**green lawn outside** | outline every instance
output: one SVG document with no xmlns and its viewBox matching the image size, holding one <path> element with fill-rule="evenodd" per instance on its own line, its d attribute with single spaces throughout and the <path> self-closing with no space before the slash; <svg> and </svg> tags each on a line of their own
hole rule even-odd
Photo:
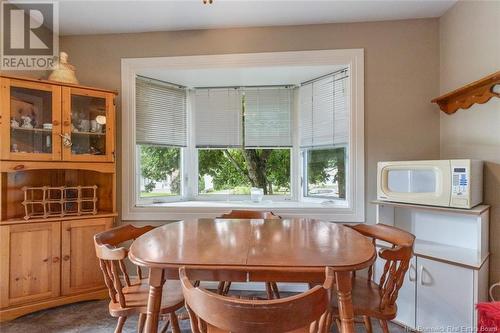
<svg viewBox="0 0 500 333">
<path fill-rule="evenodd" d="M 155 192 L 141 192 L 140 195 L 141 198 L 157 197 L 174 196 L 176 195 L 171 193 Z"/>
</svg>

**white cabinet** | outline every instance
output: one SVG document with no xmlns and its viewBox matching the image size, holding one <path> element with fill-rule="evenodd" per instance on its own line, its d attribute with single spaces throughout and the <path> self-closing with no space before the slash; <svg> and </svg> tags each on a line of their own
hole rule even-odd
<svg viewBox="0 0 500 333">
<path fill-rule="evenodd" d="M 377 201 L 377 223 L 392 225 L 412 233 L 416 236 L 412 261 L 397 299 L 398 312 L 395 321 L 418 331 L 432 331 L 437 329 L 459 331 L 463 330 L 472 331 L 476 326 L 476 315 L 475 306 L 478 302 L 487 301 L 489 255 L 488 251 L 489 207 L 484 205 L 477 206 L 469 210 L 401 204 Z M 377 260 L 375 268 L 375 281 L 379 278 L 383 268 L 383 261 Z"/>
<path fill-rule="evenodd" d="M 409 268 L 402 286 L 398 294 L 397 303 L 398 311 L 394 321 L 398 323 L 419 331 L 430 331 L 438 327 L 472 328 L 476 327 L 474 315 L 474 305 L 483 298 L 476 294 L 479 288 L 478 284 L 482 271 L 446 263 L 422 257 L 415 256 L 411 259 Z M 374 281 L 378 283 L 384 267 L 384 260 L 377 259 L 375 266 Z"/>
<path fill-rule="evenodd" d="M 419 257 L 417 260 L 417 266 L 416 307 L 416 328 L 421 331 L 437 327 L 475 327 L 473 323 L 474 295 L 474 273 L 472 269 L 436 261 Z"/>
</svg>

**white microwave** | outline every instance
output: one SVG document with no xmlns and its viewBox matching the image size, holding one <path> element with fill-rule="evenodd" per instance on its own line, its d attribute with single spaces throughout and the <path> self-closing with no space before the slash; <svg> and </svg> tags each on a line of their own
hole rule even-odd
<svg viewBox="0 0 500 333">
<path fill-rule="evenodd" d="M 409 161 L 378 162 L 377 175 L 377 200 L 427 205 L 470 209 L 482 202 L 483 170 L 483 162 L 477 160 L 461 159 L 459 160 L 443 160 Z"/>
</svg>

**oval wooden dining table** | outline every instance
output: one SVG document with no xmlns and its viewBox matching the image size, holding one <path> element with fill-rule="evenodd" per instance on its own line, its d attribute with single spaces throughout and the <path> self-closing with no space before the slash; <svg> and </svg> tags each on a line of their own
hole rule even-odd
<svg viewBox="0 0 500 333">
<path fill-rule="evenodd" d="M 178 268 L 185 266 L 192 280 L 269 281 L 292 282 L 322 282 L 324 278 L 324 268 L 327 266 L 335 268 L 335 290 L 339 303 L 341 326 L 343 332 L 354 332 L 354 318 L 351 294 L 351 271 L 362 269 L 371 265 L 376 258 L 375 248 L 371 241 L 357 232 L 340 224 L 308 219 L 255 220 L 227 219 L 197 219 L 168 223 L 141 236 L 132 243 L 129 253 L 130 260 L 137 265 L 148 268 L 150 288 L 145 329 L 147 333 L 157 332 L 163 285 L 167 279 L 178 279 Z"/>
</svg>

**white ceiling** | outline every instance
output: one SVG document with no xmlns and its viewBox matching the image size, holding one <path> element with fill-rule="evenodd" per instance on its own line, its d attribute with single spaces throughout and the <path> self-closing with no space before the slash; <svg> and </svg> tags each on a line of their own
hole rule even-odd
<svg viewBox="0 0 500 333">
<path fill-rule="evenodd" d="M 117 33 L 199 29 L 235 27 L 294 25 L 307 24 L 393 20 L 417 18 L 439 17 L 454 4 L 457 0 L 342 0 L 307 0 L 214 0 L 213 5 L 204 5 L 201 0 L 167 1 L 134 1 L 60 0 L 60 31 L 62 35 Z"/>
<path fill-rule="evenodd" d="M 276 85 L 297 85 L 301 83 L 335 71 L 343 68 L 347 66 L 277 66 L 273 67 L 267 67 L 223 68 L 197 69 L 184 69 L 180 70 L 164 69 L 150 69 L 138 71 L 138 74 L 148 77 L 153 78 L 188 87 L 211 87 L 234 86 L 253 86 Z"/>
</svg>

